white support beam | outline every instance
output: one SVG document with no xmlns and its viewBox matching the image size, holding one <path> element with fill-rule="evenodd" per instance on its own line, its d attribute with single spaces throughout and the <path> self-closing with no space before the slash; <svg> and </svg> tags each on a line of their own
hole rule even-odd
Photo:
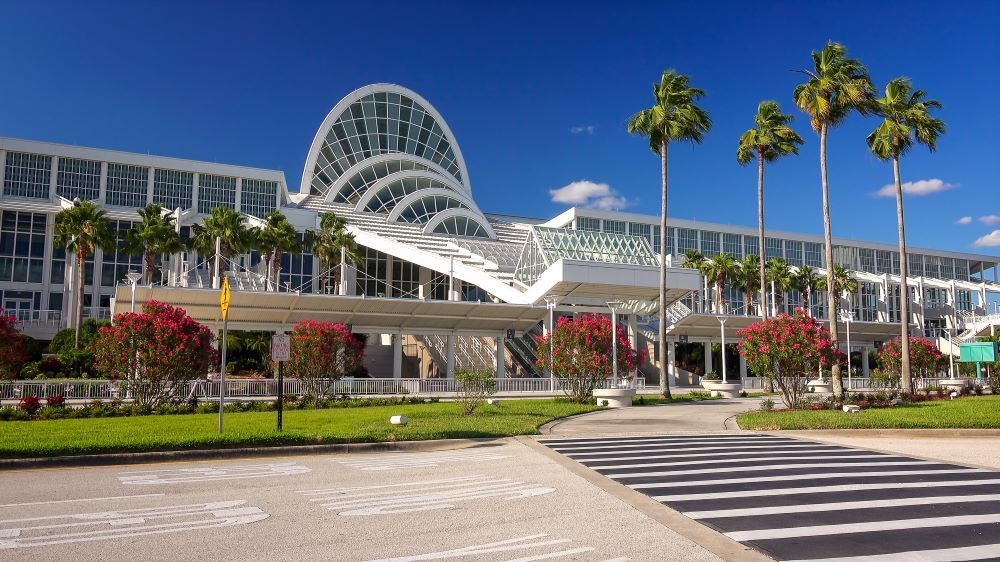
<svg viewBox="0 0 1000 562">
<path fill-rule="evenodd" d="M 402 378 L 402 334 L 392 334 L 392 378 L 397 379 Z"/>
<path fill-rule="evenodd" d="M 498 381 L 506 378 L 505 353 L 505 334 L 501 333 L 495 338 L 496 350 L 496 378 Z"/>
</svg>

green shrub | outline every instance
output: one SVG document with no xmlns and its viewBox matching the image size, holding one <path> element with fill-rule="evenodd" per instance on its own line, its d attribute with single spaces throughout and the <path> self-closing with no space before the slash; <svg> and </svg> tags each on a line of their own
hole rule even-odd
<svg viewBox="0 0 1000 562">
<path fill-rule="evenodd" d="M 776 403 L 771 399 L 769 398 L 764 400 L 760 404 L 760 410 L 767 412 L 772 411 Z"/>
<path fill-rule="evenodd" d="M 30 415 L 27 411 L 20 409 L 7 406 L 5 407 L 0 407 L 0 420 L 7 421 L 24 421 L 30 419 Z"/>
<path fill-rule="evenodd" d="M 463 415 L 471 415 L 478 406 L 496 391 L 496 379 L 492 372 L 485 370 L 460 370 L 455 373 L 455 379 L 458 386 L 458 400 L 463 406 Z"/>
</svg>

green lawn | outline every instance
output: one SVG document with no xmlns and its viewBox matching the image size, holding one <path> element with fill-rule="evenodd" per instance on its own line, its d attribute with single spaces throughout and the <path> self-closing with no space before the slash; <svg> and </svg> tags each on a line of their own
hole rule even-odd
<svg viewBox="0 0 1000 562">
<path fill-rule="evenodd" d="M 747 413 L 738 417 L 738 424 L 743 429 L 758 430 L 835 429 L 909 429 L 932 428 L 1000 428 L 1000 396 L 983 396 L 924 402 L 889 408 L 865 410 L 855 414 L 831 410 L 809 410 L 758 412 Z"/>
<path fill-rule="evenodd" d="M 476 415 L 462 417 L 458 403 L 441 403 L 394 406 L 285 411 L 284 416 L 284 432 L 276 432 L 276 412 L 254 412 L 225 414 L 225 434 L 217 434 L 217 414 L 172 415 L 131 417 L 71 419 L 40 421 L 0 422 L 0 458 L 232 447 L 392 441 L 511 436 L 536 433 L 539 426 L 554 419 L 599 409 L 595 406 L 548 400 L 506 400 L 495 406 L 482 405 Z M 409 417 L 409 425 L 405 427 L 391 426 L 387 419 L 396 413 Z"/>
</svg>

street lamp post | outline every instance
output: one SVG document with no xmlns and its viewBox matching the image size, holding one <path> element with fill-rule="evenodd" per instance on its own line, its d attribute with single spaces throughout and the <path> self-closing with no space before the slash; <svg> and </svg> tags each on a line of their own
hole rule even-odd
<svg viewBox="0 0 1000 562">
<path fill-rule="evenodd" d="M 725 331 L 725 324 L 729 317 L 719 315 L 715 317 L 720 323 L 721 347 L 722 378 L 723 384 L 727 383 L 726 346 Z"/>
<path fill-rule="evenodd" d="M 846 323 L 847 331 L 847 343 L 848 351 L 847 355 L 848 365 L 848 390 L 853 390 L 852 369 L 852 360 L 851 356 L 852 352 L 851 341 L 851 324 L 853 320 L 853 311 L 849 312 L 844 312 L 842 315 L 842 320 Z"/>
<path fill-rule="evenodd" d="M 142 273 L 134 271 L 129 271 L 126 276 L 127 279 L 130 284 L 131 288 L 131 304 L 130 311 L 134 313 L 135 311 L 135 297 L 137 285 L 138 281 L 142 278 Z"/>
<path fill-rule="evenodd" d="M 624 304 L 620 301 L 609 301 L 607 304 L 611 311 L 612 329 L 612 386 L 617 388 L 618 384 L 617 345 L 617 309 Z"/>
<path fill-rule="evenodd" d="M 550 364 L 549 375 L 550 373 L 550 392 L 555 392 L 556 388 L 554 370 L 554 333 L 555 329 L 554 322 L 554 312 L 557 301 L 555 296 L 548 295 L 544 297 L 548 311 L 549 309 L 549 332 Z"/>
</svg>

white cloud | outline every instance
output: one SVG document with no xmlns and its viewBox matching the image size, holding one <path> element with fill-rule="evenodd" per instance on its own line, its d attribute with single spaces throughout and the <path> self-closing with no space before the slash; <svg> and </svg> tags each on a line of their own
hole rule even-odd
<svg viewBox="0 0 1000 562">
<path fill-rule="evenodd" d="M 902 190 L 904 194 L 915 196 L 927 195 L 938 192 L 953 189 L 959 187 L 959 184 L 951 184 L 935 178 L 935 179 L 920 180 L 912 182 L 906 182 L 902 184 Z M 895 184 L 888 184 L 876 191 L 875 195 L 881 197 L 895 197 Z"/>
<path fill-rule="evenodd" d="M 557 189 L 549 190 L 552 202 L 609 210 L 621 209 L 627 206 L 627 200 L 606 183 L 597 183 L 587 180 L 579 180 Z"/>
<path fill-rule="evenodd" d="M 989 215 L 982 216 L 977 219 L 985 225 L 992 225 L 1000 221 L 1000 215 L 993 214 Z"/>
<path fill-rule="evenodd" d="M 955 224 L 964 225 L 970 224 L 972 221 L 972 217 L 970 216 L 963 216 L 955 221 Z"/>
<path fill-rule="evenodd" d="M 595 133 L 596 127 L 595 125 L 584 125 L 580 126 L 574 126 L 569 129 L 572 134 L 579 134 L 586 133 L 591 135 Z"/>
<path fill-rule="evenodd" d="M 995 230 L 990 233 L 977 239 L 972 245 L 975 247 L 991 247 L 1000 246 L 1000 230 Z"/>
</svg>

